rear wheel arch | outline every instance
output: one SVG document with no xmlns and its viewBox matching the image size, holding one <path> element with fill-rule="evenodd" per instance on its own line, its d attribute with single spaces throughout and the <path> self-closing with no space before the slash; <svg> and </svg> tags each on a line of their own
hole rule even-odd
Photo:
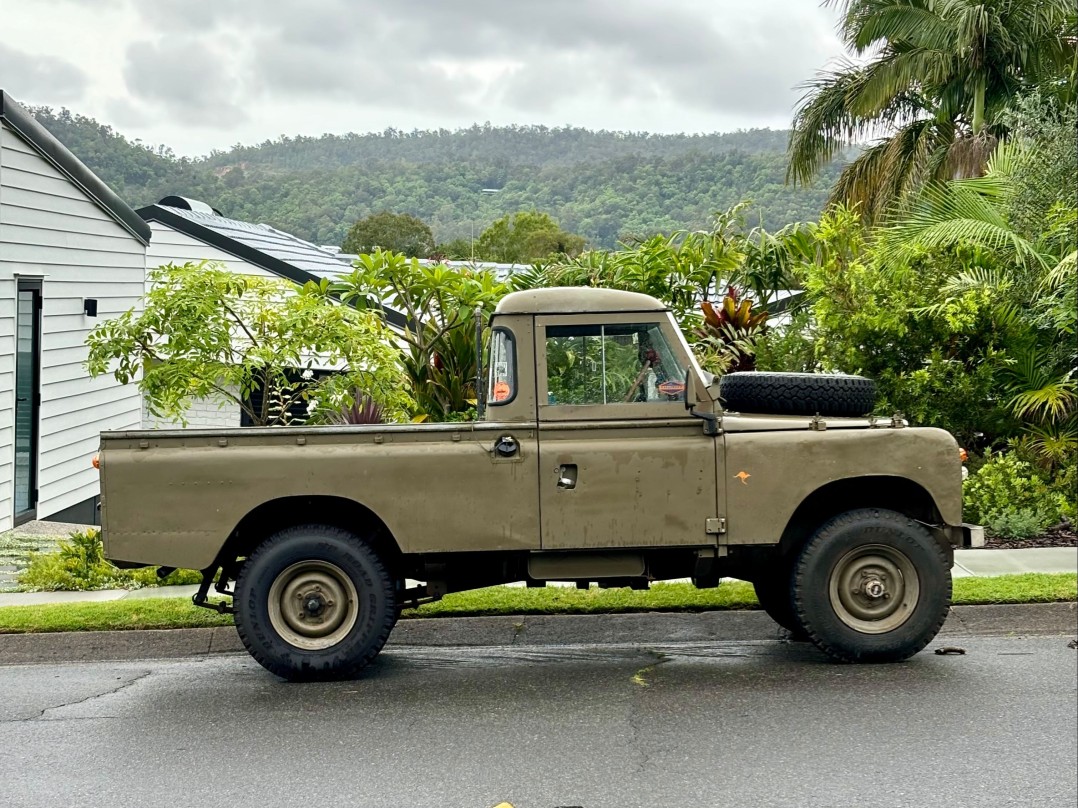
<svg viewBox="0 0 1078 808">
<path fill-rule="evenodd" d="M 355 500 L 334 496 L 292 496 L 270 500 L 256 507 L 243 517 L 230 534 L 215 562 L 216 566 L 226 566 L 250 554 L 268 538 L 287 528 L 315 523 L 344 530 L 357 535 L 380 556 L 390 569 L 399 574 L 403 564 L 403 553 L 398 543 L 386 524 L 375 512 Z"/>
</svg>

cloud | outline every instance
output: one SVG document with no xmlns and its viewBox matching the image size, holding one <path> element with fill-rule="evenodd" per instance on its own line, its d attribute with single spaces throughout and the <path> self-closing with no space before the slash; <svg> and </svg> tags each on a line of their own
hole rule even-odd
<svg viewBox="0 0 1078 808">
<path fill-rule="evenodd" d="M 837 10 L 801 0 L 755 0 L 751 3 L 716 3 L 712 0 L 409 0 L 45 0 L 12 2 L 0 31 L 0 87 L 36 101 L 69 104 L 86 113 L 108 118 L 149 140 L 166 140 L 191 153 L 239 140 L 256 141 L 282 133 L 466 126 L 474 122 L 565 124 L 652 131 L 699 131 L 760 125 L 783 125 L 801 93 L 794 88 L 843 50 L 833 31 Z"/>
<path fill-rule="evenodd" d="M 181 125 L 220 127 L 232 125 L 248 119 L 243 104 L 242 84 L 234 61 L 227 55 L 193 38 L 181 36 L 159 42 L 136 42 L 128 47 L 123 75 L 127 88 L 135 99 L 155 105 L 168 114 L 176 117 Z"/>
<path fill-rule="evenodd" d="M 125 97 L 116 97 L 108 100 L 105 105 L 109 120 L 120 126 L 136 128 L 146 126 L 152 121 L 152 117 Z"/>
<path fill-rule="evenodd" d="M 55 57 L 28 54 L 0 42 L 0 87 L 18 99 L 23 99 L 31 103 L 60 103 L 78 100 L 84 93 L 88 84 L 88 76 L 72 63 Z"/>
<path fill-rule="evenodd" d="M 266 100 L 291 101 L 298 96 L 344 100 L 356 105 L 490 117 L 481 100 L 523 115 L 552 114 L 574 102 L 641 108 L 659 101 L 710 113 L 773 117 L 788 115 L 797 94 L 794 88 L 836 51 L 828 14 L 796 0 L 759 0 L 750 6 L 721 7 L 695 0 L 658 4 L 650 0 L 547 0 L 543 4 L 486 0 L 447 3 L 442 0 L 308 0 L 302 4 L 289 0 L 160 0 L 137 6 L 148 27 L 173 36 L 199 35 L 199 42 L 212 42 L 232 31 L 242 31 L 248 47 L 243 66 L 249 78 L 248 90 Z M 160 91 L 184 94 L 191 84 L 179 82 Z M 243 83 L 238 73 L 227 80 Z"/>
</svg>

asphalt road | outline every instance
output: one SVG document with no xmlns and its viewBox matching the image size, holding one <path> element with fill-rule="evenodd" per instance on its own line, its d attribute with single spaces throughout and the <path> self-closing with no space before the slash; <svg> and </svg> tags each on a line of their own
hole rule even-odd
<svg viewBox="0 0 1078 808">
<path fill-rule="evenodd" d="M 948 637 L 945 643 L 965 647 L 965 656 L 938 656 L 926 651 L 903 665 L 853 667 L 831 664 L 810 647 L 770 641 L 630 647 L 407 649 L 388 650 L 364 678 L 351 683 L 286 685 L 240 654 L 160 661 L 0 666 L 0 802 L 1 806 L 354 806 L 492 806 L 504 800 L 519 808 L 565 806 L 846 806 L 1074 806 L 1078 801 L 1078 705 L 1076 689 L 1078 654 L 1063 638 Z"/>
</svg>

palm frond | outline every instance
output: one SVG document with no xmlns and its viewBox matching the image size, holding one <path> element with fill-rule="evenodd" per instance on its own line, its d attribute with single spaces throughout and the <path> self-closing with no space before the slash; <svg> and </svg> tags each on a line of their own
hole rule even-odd
<svg viewBox="0 0 1078 808">
<path fill-rule="evenodd" d="M 1008 405 L 1018 418 L 1050 422 L 1061 420 L 1073 410 L 1078 399 L 1078 387 L 1072 379 L 1061 379 L 1049 383 L 1040 388 L 1020 393 L 1011 398 Z"/>
<path fill-rule="evenodd" d="M 1068 284 L 1073 286 L 1076 281 L 1076 274 L 1078 274 L 1078 251 L 1073 251 L 1065 256 L 1052 268 L 1048 272 L 1042 280 L 1039 291 L 1044 294 L 1054 293 Z"/>
<path fill-rule="evenodd" d="M 818 73 L 816 78 L 801 85 L 805 91 L 795 112 L 788 147 L 789 160 L 786 180 L 797 184 L 807 184 L 834 155 L 858 135 L 862 126 L 849 107 L 848 99 L 855 87 L 863 81 L 863 68 L 848 61 L 842 61 L 835 70 Z"/>
<path fill-rule="evenodd" d="M 914 42 L 922 48 L 941 51 L 949 50 L 952 46 L 954 36 L 949 26 L 936 10 L 919 3 L 897 3 L 891 0 L 879 4 L 859 20 L 849 43 L 858 53 L 863 53 L 879 42 L 898 43 Z M 868 4 L 858 3 L 862 7 Z"/>
<path fill-rule="evenodd" d="M 896 201 L 904 198 L 924 181 L 923 173 L 926 166 L 932 164 L 931 155 L 938 147 L 939 139 L 934 121 L 926 119 L 911 122 L 890 138 L 882 141 L 863 152 L 843 170 L 833 189 L 829 200 L 831 204 L 840 203 L 856 207 L 868 223 L 877 222 Z"/>
<path fill-rule="evenodd" d="M 951 249 L 960 245 L 977 246 L 1024 263 L 1044 265 L 1047 259 L 1034 245 L 1015 231 L 1006 220 L 1004 205 L 1009 189 L 1008 179 L 1001 174 L 990 172 L 984 176 L 926 185 L 910 205 L 892 212 L 889 225 L 881 231 L 880 240 L 885 259 L 902 260 L 912 249 L 921 248 L 929 250 Z"/>
<path fill-rule="evenodd" d="M 1074 370 L 1061 373 L 1052 360 L 1050 354 L 1034 345 L 1017 354 L 1004 374 L 1011 397 L 1006 404 L 1018 418 L 1042 424 L 1063 422 L 1078 406 L 1078 382 L 1074 381 Z"/>
</svg>

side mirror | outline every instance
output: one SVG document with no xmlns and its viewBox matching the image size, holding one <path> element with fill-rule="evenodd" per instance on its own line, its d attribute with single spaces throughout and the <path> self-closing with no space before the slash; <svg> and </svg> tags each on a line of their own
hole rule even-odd
<svg viewBox="0 0 1078 808">
<path fill-rule="evenodd" d="M 695 379 L 692 373 L 691 368 L 687 368 L 685 374 L 684 399 L 685 409 L 691 411 L 695 406 L 697 400 L 695 388 Z"/>
</svg>

